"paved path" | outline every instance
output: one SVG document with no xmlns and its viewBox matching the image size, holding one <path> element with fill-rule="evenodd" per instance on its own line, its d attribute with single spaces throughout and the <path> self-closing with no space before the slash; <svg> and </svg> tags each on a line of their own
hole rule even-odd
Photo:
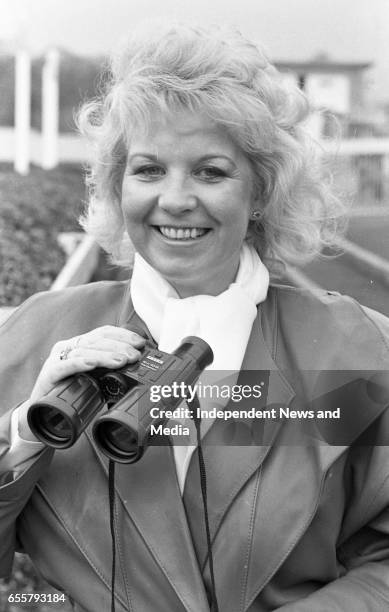
<svg viewBox="0 0 389 612">
<path fill-rule="evenodd" d="M 373 270 L 367 271 L 354 258 L 346 254 L 331 260 L 317 260 L 303 269 L 304 273 L 320 285 L 330 290 L 335 290 L 352 296 L 365 305 L 380 311 L 389 316 L 389 285 L 376 277 Z M 388 261 L 388 271 L 389 269 L 389 216 L 382 217 L 355 218 L 351 220 L 347 238 L 358 245 L 382 257 Z"/>
</svg>

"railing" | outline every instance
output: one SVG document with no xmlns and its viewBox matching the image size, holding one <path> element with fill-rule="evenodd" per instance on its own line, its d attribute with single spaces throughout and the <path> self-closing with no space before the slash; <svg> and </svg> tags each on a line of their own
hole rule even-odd
<svg viewBox="0 0 389 612">
<path fill-rule="evenodd" d="M 358 212 L 365 211 L 374 207 L 382 207 L 388 210 L 389 204 L 389 138 L 363 138 L 359 139 L 346 139 L 335 142 L 328 141 L 322 143 L 323 153 L 327 159 L 334 178 L 335 187 L 346 197 L 350 198 Z"/>
</svg>

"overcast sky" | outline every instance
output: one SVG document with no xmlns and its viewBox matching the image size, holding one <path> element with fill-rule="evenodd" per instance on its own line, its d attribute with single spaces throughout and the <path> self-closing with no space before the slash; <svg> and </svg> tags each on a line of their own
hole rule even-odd
<svg viewBox="0 0 389 612">
<path fill-rule="evenodd" d="M 215 22 L 234 23 L 247 35 L 262 42 L 273 59 L 307 59 L 324 50 L 335 60 L 350 60 L 373 61 L 376 68 L 369 73 L 370 88 L 375 97 L 389 100 L 389 0 L 67 0 L 24 0 L 0 0 L 0 39 L 10 40 L 19 37 L 37 53 L 53 43 L 82 54 L 106 53 L 140 20 L 155 17 L 163 17 L 195 20 L 204 23 Z"/>
</svg>

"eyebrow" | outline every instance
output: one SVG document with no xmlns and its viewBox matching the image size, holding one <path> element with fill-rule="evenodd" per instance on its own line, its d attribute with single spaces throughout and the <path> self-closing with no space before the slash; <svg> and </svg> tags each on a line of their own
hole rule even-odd
<svg viewBox="0 0 389 612">
<path fill-rule="evenodd" d="M 198 161 L 201 162 L 213 159 L 223 159 L 229 162 L 234 164 L 234 162 L 230 157 L 223 154 L 217 153 L 213 153 L 215 154 L 208 154 L 204 156 L 200 157 Z"/>
<path fill-rule="evenodd" d="M 136 152 L 128 157 L 128 162 L 132 162 L 138 158 L 146 158 L 153 161 L 157 162 L 161 161 L 159 156 L 152 153 L 144 152 Z M 212 153 L 200 157 L 196 162 L 200 163 L 206 161 L 214 159 L 223 159 L 230 163 L 235 164 L 233 160 L 229 157 L 223 154 L 219 153 Z"/>
<path fill-rule="evenodd" d="M 138 157 L 142 158 L 146 158 L 154 161 L 158 161 L 158 156 L 154 154 L 143 152 L 136 152 L 128 157 L 128 162 L 133 161 Z"/>
</svg>

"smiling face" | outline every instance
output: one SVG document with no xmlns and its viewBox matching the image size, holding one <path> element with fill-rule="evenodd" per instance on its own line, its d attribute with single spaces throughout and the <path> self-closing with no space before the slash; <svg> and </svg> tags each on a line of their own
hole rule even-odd
<svg viewBox="0 0 389 612">
<path fill-rule="evenodd" d="M 167 120 L 153 122 L 147 133 L 134 135 L 128 154 L 128 165 L 123 179 L 122 198 L 122 208 L 127 231 L 136 251 L 169 282 L 173 285 L 181 297 L 199 294 L 216 295 L 225 290 L 234 279 L 238 268 L 241 245 L 246 235 L 251 211 L 255 208 L 254 195 L 254 177 L 249 161 L 222 127 L 205 117 L 186 112 Z"/>
</svg>

